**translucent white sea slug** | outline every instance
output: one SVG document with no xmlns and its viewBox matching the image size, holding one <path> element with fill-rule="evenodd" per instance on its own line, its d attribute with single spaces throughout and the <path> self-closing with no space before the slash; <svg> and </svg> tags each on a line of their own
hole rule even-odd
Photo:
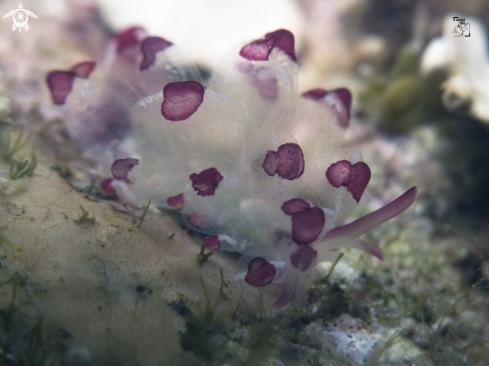
<svg viewBox="0 0 489 366">
<path fill-rule="evenodd" d="M 180 210 L 189 227 L 208 235 L 204 241 L 206 247 L 213 250 L 235 251 L 242 254 L 235 278 L 257 287 L 282 283 L 283 291 L 274 305 L 284 306 L 303 290 L 305 275 L 319 262 L 336 258 L 332 250 L 344 247 L 361 249 L 382 259 L 382 252 L 378 247 L 358 240 L 360 235 L 403 212 L 412 204 L 416 195 L 415 186 L 386 206 L 347 225 L 339 226 L 358 203 L 370 179 L 370 170 L 358 150 L 340 147 L 342 136 L 349 123 L 351 95 L 347 89 L 324 90 L 316 89 L 299 95 L 297 91 L 297 68 L 293 36 L 288 30 L 277 30 L 234 51 L 204 85 L 196 69 L 186 62 L 173 44 L 159 37 L 147 37 L 143 29 L 134 27 L 115 36 L 104 59 L 96 66 L 94 62 L 83 62 L 66 71 L 51 71 L 46 78 L 53 102 L 62 107 L 69 133 L 107 173 L 111 170 L 114 178 L 102 182 L 103 189 L 143 205 L 149 198 L 156 204 Z"/>
</svg>

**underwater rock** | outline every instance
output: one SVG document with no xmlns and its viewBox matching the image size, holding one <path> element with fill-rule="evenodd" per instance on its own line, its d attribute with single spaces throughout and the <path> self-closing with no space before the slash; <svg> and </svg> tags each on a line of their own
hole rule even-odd
<svg viewBox="0 0 489 366">
<path fill-rule="evenodd" d="M 206 295 L 214 301 L 221 298 L 219 290 L 221 283 L 219 268 L 224 270 L 224 293 L 227 300 L 219 302 L 215 310 L 221 314 L 230 314 L 238 308 L 245 312 L 255 307 L 253 298 L 240 286 L 228 286 L 234 265 L 232 260 L 216 253 L 200 267 L 196 260 L 199 250 L 195 242 L 170 218 L 152 214 L 147 215 L 139 230 L 128 212 L 120 211 L 121 206 L 108 202 L 87 199 L 71 187 L 40 158 L 41 162 L 32 177 L 13 181 L 5 177 L 9 167 L 0 160 L 0 226 L 9 228 L 1 232 L 0 280 L 2 284 L 1 307 L 6 308 L 12 297 L 12 281 L 22 283 L 14 299 L 15 305 L 27 320 L 41 316 L 48 332 L 54 329 L 64 329 L 72 335 L 64 342 L 68 348 L 66 357 L 71 359 L 71 353 L 83 350 L 85 357 L 95 365 L 107 364 L 108 360 L 121 364 L 172 364 L 201 365 L 197 359 L 180 347 L 180 335 L 186 332 L 186 319 L 178 314 L 170 304 L 181 302 L 196 317 L 204 311 Z M 23 252 L 18 254 L 2 242 L 4 236 Z"/>
</svg>

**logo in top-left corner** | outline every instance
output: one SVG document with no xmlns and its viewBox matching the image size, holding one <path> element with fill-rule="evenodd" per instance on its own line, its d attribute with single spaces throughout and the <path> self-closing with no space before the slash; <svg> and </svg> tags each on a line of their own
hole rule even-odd
<svg viewBox="0 0 489 366">
<path fill-rule="evenodd" d="M 29 16 L 31 16 L 35 18 L 39 18 L 32 12 L 24 9 L 22 4 L 20 3 L 19 2 L 18 8 L 7 13 L 3 18 L 4 19 L 8 17 L 12 16 L 13 20 L 12 30 L 14 31 L 19 30 L 19 33 L 23 28 L 26 31 L 30 30 L 29 29 L 28 22 Z"/>
</svg>

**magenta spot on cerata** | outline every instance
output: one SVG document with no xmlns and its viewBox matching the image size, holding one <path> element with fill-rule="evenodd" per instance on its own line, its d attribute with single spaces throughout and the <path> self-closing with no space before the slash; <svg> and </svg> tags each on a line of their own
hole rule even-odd
<svg viewBox="0 0 489 366">
<path fill-rule="evenodd" d="M 293 267 L 299 269 L 300 271 L 304 271 L 308 270 L 317 258 L 317 252 L 309 245 L 305 245 L 298 248 L 297 250 L 290 254 L 290 260 Z"/>
<path fill-rule="evenodd" d="M 204 238 L 203 242 L 204 242 L 206 248 L 209 249 L 215 250 L 219 250 L 220 248 L 221 243 L 217 235 L 216 236 L 212 236 Z"/>
<path fill-rule="evenodd" d="M 198 192 L 197 195 L 203 196 L 207 196 L 214 195 L 216 189 L 219 183 L 223 178 L 223 177 L 220 173 L 216 168 L 212 167 L 213 168 L 206 169 L 202 171 L 198 174 L 192 173 L 189 177 L 192 182 L 192 186 L 194 190 Z"/>
<path fill-rule="evenodd" d="M 111 171 L 115 179 L 123 181 L 128 184 L 133 184 L 128 177 L 128 173 L 132 170 L 133 167 L 139 163 L 139 160 L 134 158 L 126 158 L 124 159 L 119 159 L 114 162 L 111 167 Z"/>
<path fill-rule="evenodd" d="M 293 180 L 298 178 L 304 173 L 304 157 L 301 149 L 296 143 L 287 143 L 280 146 L 277 151 L 268 151 L 263 162 L 262 166 L 265 172 L 270 176 L 277 174 L 281 177 L 288 180 Z"/>
<path fill-rule="evenodd" d="M 164 100 L 161 107 L 161 112 L 164 118 L 171 121 L 180 121 L 188 119 L 193 114 L 194 114 L 203 102 L 204 97 L 205 87 L 195 81 L 186 81 L 182 82 L 176 82 L 167 84 L 164 88 L 163 91 Z"/>
<path fill-rule="evenodd" d="M 343 186 L 351 193 L 353 198 L 358 202 L 363 194 L 369 182 L 371 175 L 368 165 L 363 162 L 358 162 L 352 165 L 348 160 L 341 160 L 331 165 L 327 170 L 325 174 L 328 182 L 336 188 Z"/>
<path fill-rule="evenodd" d="M 72 90 L 74 77 L 76 76 L 73 72 L 67 71 L 61 71 L 57 70 L 48 73 L 47 78 L 47 82 L 54 104 L 60 105 L 64 104 L 69 94 Z"/>
<path fill-rule="evenodd" d="M 144 37 L 146 33 L 143 27 L 135 26 L 127 29 L 115 35 L 114 39 L 115 39 L 118 54 L 121 53 L 124 49 L 132 47 L 138 45 L 139 43 Z"/>
<path fill-rule="evenodd" d="M 305 245 L 315 241 L 323 229 L 325 222 L 325 218 L 323 210 L 314 206 L 313 208 L 307 208 L 299 212 L 292 214 L 292 240 L 299 245 Z"/>
<path fill-rule="evenodd" d="M 175 208 L 180 211 L 182 209 L 185 202 L 185 198 L 183 193 L 181 193 L 181 194 L 167 198 L 167 204 L 170 206 Z"/>
<path fill-rule="evenodd" d="M 70 71 L 74 73 L 76 76 L 81 78 L 88 79 L 89 76 L 94 69 L 96 65 L 96 63 L 92 61 L 88 61 L 86 62 L 82 62 L 77 64 L 72 67 Z"/>
<path fill-rule="evenodd" d="M 310 204 L 304 200 L 296 198 L 290 200 L 285 202 L 281 207 L 282 211 L 287 215 L 293 215 L 294 213 L 302 211 L 306 209 L 310 208 Z"/>
<path fill-rule="evenodd" d="M 141 52 L 143 55 L 143 59 L 140 65 L 140 70 L 142 71 L 147 69 L 154 64 L 156 58 L 156 54 L 161 51 L 163 51 L 172 45 L 172 43 L 162 38 L 158 37 L 146 37 L 141 43 Z"/>
<path fill-rule="evenodd" d="M 337 117 L 338 122 L 341 127 L 346 128 L 348 127 L 349 123 L 351 104 L 352 98 L 351 93 L 348 89 L 344 88 L 340 88 L 329 91 L 322 89 L 314 89 L 302 94 L 303 98 L 311 99 L 316 101 L 320 101 L 326 103 L 330 107 Z"/>
<path fill-rule="evenodd" d="M 315 241 L 323 229 L 325 222 L 324 212 L 319 208 L 310 208 L 310 204 L 305 200 L 294 198 L 284 203 L 281 208 L 286 215 L 292 216 L 292 240 L 299 245 L 306 245 Z"/>
<path fill-rule="evenodd" d="M 255 257 L 248 265 L 248 270 L 245 276 L 245 282 L 253 286 L 258 287 L 266 286 L 272 282 L 274 278 L 276 273 L 276 269 L 274 265 L 264 259 L 260 257 Z"/>
<path fill-rule="evenodd" d="M 350 175 L 352 165 L 349 161 L 345 160 L 341 160 L 333 164 L 328 168 L 326 172 L 326 176 L 329 182 L 333 187 L 338 188 L 344 184 L 347 179 Z"/>
<path fill-rule="evenodd" d="M 275 47 L 281 50 L 286 54 L 296 63 L 296 59 L 294 45 L 294 36 L 290 31 L 283 29 L 279 29 L 279 30 L 266 34 L 264 38 L 252 42 L 241 48 L 239 55 L 250 61 L 264 61 L 268 60 L 270 54 Z"/>
<path fill-rule="evenodd" d="M 116 191 L 112 184 L 112 183 L 114 180 L 115 179 L 107 178 L 109 179 L 104 179 L 100 184 L 103 191 L 104 191 L 109 195 L 113 197 L 117 197 Z"/>
</svg>

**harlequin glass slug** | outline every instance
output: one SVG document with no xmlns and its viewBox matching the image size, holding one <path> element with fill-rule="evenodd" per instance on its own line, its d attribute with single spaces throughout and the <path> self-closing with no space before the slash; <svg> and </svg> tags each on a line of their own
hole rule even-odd
<svg viewBox="0 0 489 366">
<path fill-rule="evenodd" d="M 67 70 L 50 71 L 46 79 L 53 103 L 63 109 L 69 133 L 104 171 L 113 174 L 113 180 L 103 180 L 102 189 L 123 199 L 144 204 L 149 199 L 156 204 L 179 210 L 190 227 L 208 235 L 204 241 L 206 247 L 213 250 L 235 251 L 242 254 L 235 278 L 257 287 L 282 282 L 283 290 L 275 304 L 282 307 L 304 289 L 304 277 L 318 262 L 334 259 L 333 249 L 345 247 L 361 249 L 381 259 L 383 253 L 378 247 L 358 240 L 360 235 L 403 212 L 412 204 L 416 195 L 415 186 L 386 206 L 347 225 L 339 226 L 359 202 L 370 179 L 370 170 L 357 149 L 340 147 L 341 139 L 349 124 L 351 95 L 346 88 L 331 90 L 316 89 L 300 94 L 297 90 L 297 68 L 293 36 L 289 31 L 281 29 L 245 45 L 225 59 L 205 85 L 195 68 L 183 57 L 172 43 L 160 37 L 148 37 L 142 28 L 133 27 L 115 36 L 109 45 L 106 57 L 100 62 L 84 61 Z"/>
</svg>

